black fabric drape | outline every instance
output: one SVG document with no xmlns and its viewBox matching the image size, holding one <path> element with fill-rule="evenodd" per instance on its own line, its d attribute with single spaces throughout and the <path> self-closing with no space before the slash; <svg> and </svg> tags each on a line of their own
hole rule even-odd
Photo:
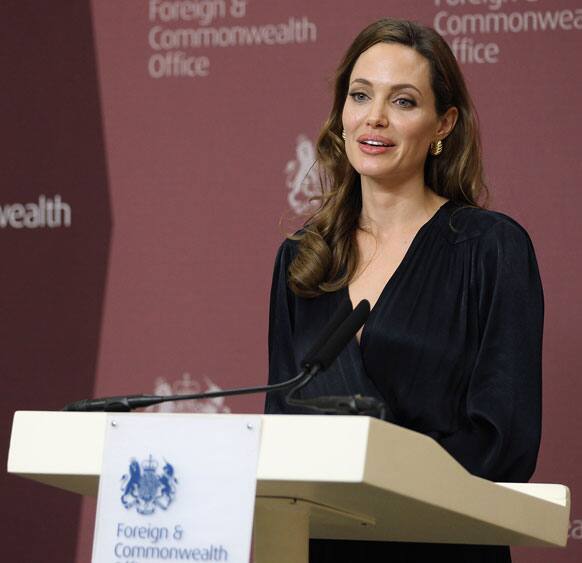
<svg viewBox="0 0 582 563">
<path fill-rule="evenodd" d="M 354 338 L 331 367 L 302 390 L 302 396 L 362 394 L 375 396 L 388 402 L 390 421 L 434 438 L 471 473 L 491 480 L 512 482 L 527 481 L 534 471 L 541 433 L 541 352 L 543 317 L 543 293 L 533 248 L 527 232 L 512 219 L 500 213 L 463 207 L 449 201 L 420 229 L 400 265 L 386 285 L 366 323 L 359 346 Z M 297 375 L 301 360 L 339 303 L 350 298 L 347 289 L 310 299 L 298 298 L 287 286 L 287 270 L 297 250 L 297 242 L 286 240 L 280 247 L 275 264 L 270 304 L 269 345 L 269 383 L 278 383 Z M 444 552 L 448 561 L 510 561 L 508 547 L 445 546 L 323 540 L 312 543 L 311 561 L 321 563 L 346 561 L 351 549 L 374 554 L 373 561 L 415 561 Z M 307 413 L 285 405 L 283 392 L 267 395 L 265 413 Z"/>
</svg>

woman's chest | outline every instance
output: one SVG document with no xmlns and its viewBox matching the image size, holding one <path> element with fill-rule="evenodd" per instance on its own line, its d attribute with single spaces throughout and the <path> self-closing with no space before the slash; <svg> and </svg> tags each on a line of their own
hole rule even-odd
<svg viewBox="0 0 582 563">
<path fill-rule="evenodd" d="M 347 292 L 354 307 L 363 300 L 368 300 L 372 309 L 377 304 L 391 280 L 402 264 L 409 248 L 410 242 L 405 240 L 382 245 L 381 247 L 376 246 L 360 247 L 360 261 L 355 275 L 348 287 Z M 362 331 L 361 329 L 356 336 L 356 340 L 360 342 Z"/>
</svg>

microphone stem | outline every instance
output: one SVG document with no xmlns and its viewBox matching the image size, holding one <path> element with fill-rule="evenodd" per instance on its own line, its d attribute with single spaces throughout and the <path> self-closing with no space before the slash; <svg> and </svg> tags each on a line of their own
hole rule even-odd
<svg viewBox="0 0 582 563">
<path fill-rule="evenodd" d="M 184 395 L 170 395 L 166 396 L 146 395 L 139 395 L 119 397 L 108 397 L 101 399 L 93 399 L 78 401 L 67 405 L 61 410 L 68 411 L 75 411 L 128 412 L 134 409 L 147 407 L 165 402 L 199 399 L 207 399 L 218 397 L 282 390 L 301 382 L 306 376 L 310 379 L 317 373 L 319 366 L 306 367 L 297 375 L 291 379 L 278 384 L 231 389 Z"/>
<path fill-rule="evenodd" d="M 160 397 L 161 401 L 183 400 L 218 397 L 242 394 L 248 394 L 266 391 L 275 391 L 285 389 L 293 385 L 299 381 L 301 385 L 301 380 L 306 377 L 312 378 L 317 371 L 313 374 L 309 371 L 302 370 L 300 373 L 291 379 L 280 383 L 267 386 L 261 386 L 238 388 L 227 390 L 223 390 L 211 392 L 186 395 L 172 395 Z"/>
<path fill-rule="evenodd" d="M 287 404 L 297 406 L 302 406 L 302 400 L 293 399 L 293 395 L 294 395 L 301 389 L 307 385 L 311 380 L 321 369 L 318 363 L 313 366 L 310 366 L 309 370 L 306 374 L 304 379 L 300 381 L 297 385 L 290 390 L 285 399 Z"/>
</svg>

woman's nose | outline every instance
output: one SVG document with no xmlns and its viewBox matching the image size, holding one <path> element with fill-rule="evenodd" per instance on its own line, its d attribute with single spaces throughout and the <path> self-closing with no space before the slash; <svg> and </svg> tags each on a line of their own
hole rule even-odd
<svg viewBox="0 0 582 563">
<path fill-rule="evenodd" d="M 380 103 L 375 103 L 370 107 L 370 111 L 368 115 L 366 120 L 366 124 L 371 127 L 386 127 L 388 124 L 388 119 L 385 110 L 384 105 Z"/>
</svg>

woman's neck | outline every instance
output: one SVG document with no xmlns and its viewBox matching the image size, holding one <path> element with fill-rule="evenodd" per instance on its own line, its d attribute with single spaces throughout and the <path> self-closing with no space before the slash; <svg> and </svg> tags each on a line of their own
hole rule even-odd
<svg viewBox="0 0 582 563">
<path fill-rule="evenodd" d="M 447 200 L 434 192 L 417 179 L 388 189 L 385 185 L 380 184 L 368 178 L 362 178 L 362 210 L 360 218 L 360 228 L 380 239 L 392 236 L 393 232 L 411 229 L 416 230 L 430 219 L 434 214 Z"/>
</svg>

